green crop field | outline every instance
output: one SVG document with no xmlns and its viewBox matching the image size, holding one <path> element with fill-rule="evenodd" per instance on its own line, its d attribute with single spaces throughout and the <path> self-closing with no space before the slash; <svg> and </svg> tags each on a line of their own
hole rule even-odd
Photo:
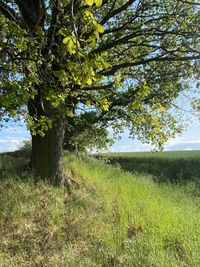
<svg viewBox="0 0 200 267">
<path fill-rule="evenodd" d="M 63 159 L 67 175 L 75 180 L 72 194 L 68 194 L 65 187 L 56 187 L 44 181 L 38 181 L 34 175 L 25 168 L 28 161 L 28 155 L 23 152 L 0 154 L 0 237 L 0 266 L 4 267 L 17 266 L 48 266 L 91 267 L 95 266 L 160 267 L 200 267 L 200 261 L 200 159 L 200 152 L 195 150 L 190 152 L 164 152 L 156 154 L 148 153 L 120 153 L 103 155 L 100 160 L 90 156 L 75 156 L 71 154 L 66 154 Z"/>
<path fill-rule="evenodd" d="M 200 180 L 200 151 L 175 151 L 173 152 L 160 152 L 156 153 L 148 152 L 122 153 L 115 153 L 106 155 L 110 160 L 110 162 L 114 164 L 116 163 L 120 165 L 123 169 L 134 173 L 138 173 L 151 174 L 157 181 L 164 182 L 168 181 L 178 183 L 182 183 L 187 182 L 193 180 Z"/>
</svg>

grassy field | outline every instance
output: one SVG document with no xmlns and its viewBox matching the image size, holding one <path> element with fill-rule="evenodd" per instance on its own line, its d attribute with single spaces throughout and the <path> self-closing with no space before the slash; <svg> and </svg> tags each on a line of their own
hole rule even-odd
<svg viewBox="0 0 200 267">
<path fill-rule="evenodd" d="M 161 152 L 157 153 L 147 152 L 123 153 L 115 153 L 106 155 L 112 164 L 120 164 L 121 168 L 127 171 L 135 173 L 151 174 L 153 176 L 155 181 L 162 182 L 185 183 L 189 181 L 194 181 L 198 182 L 200 179 L 200 151 L 176 151 L 172 152 Z"/>
<path fill-rule="evenodd" d="M 63 158 L 68 176 L 72 176 L 78 183 L 72 194 L 68 195 L 65 188 L 54 187 L 46 182 L 38 181 L 25 167 L 29 157 L 20 152 L 0 155 L 0 237 L 0 266 L 67 266 L 72 267 L 81 266 L 123 266 L 166 267 L 170 266 L 184 267 L 188 266 L 195 267 L 200 267 L 200 191 L 198 179 L 200 175 L 199 167 L 200 163 L 200 152 L 184 152 L 152 154 L 148 153 L 133 153 L 105 155 L 103 161 L 87 156 L 79 157 L 68 154 Z M 105 159 L 114 166 L 103 163 Z"/>
</svg>

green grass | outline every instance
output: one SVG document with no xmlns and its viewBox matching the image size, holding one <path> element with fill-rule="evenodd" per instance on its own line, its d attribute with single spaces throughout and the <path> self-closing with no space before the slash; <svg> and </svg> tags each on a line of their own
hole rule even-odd
<svg viewBox="0 0 200 267">
<path fill-rule="evenodd" d="M 169 181 L 175 183 L 184 183 L 192 180 L 198 182 L 200 177 L 200 151 L 178 151 L 174 152 L 161 152 L 157 153 L 147 152 L 123 153 L 116 153 L 104 155 L 109 159 L 112 164 L 120 164 L 121 168 L 127 171 L 135 173 L 151 174 L 154 178 L 154 180 L 160 182 L 164 182 Z"/>
<path fill-rule="evenodd" d="M 2 178 L 0 184 L 0 234 L 1 238 L 0 247 L 0 266 L 87 266 L 142 266 L 146 267 L 153 266 L 163 267 L 172 266 L 183 266 L 200 267 L 200 197 L 197 179 L 185 179 L 183 184 L 153 182 L 152 175 L 148 175 L 146 171 L 140 174 L 138 170 L 125 171 L 115 161 L 115 167 L 107 165 L 103 162 L 87 156 L 77 158 L 68 154 L 64 157 L 64 162 L 68 176 L 73 176 L 79 184 L 71 196 L 67 194 L 65 188 L 54 187 L 46 182 L 38 181 L 24 168 L 26 163 L 22 154 L 16 154 L 0 155 L 0 173 Z M 192 166 L 192 161 L 188 154 L 181 154 L 182 159 L 190 161 L 190 167 L 194 169 L 197 165 Z M 158 156 L 172 159 L 171 154 Z M 140 158 L 151 157 L 150 154 L 142 154 Z M 199 161 L 199 154 L 197 154 L 195 159 Z M 130 158 L 130 155 L 121 155 L 124 157 Z"/>
</svg>

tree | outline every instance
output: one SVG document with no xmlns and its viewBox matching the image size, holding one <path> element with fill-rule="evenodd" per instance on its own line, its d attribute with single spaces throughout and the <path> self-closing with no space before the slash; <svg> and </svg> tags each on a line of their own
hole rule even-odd
<svg viewBox="0 0 200 267">
<path fill-rule="evenodd" d="M 199 5 L 197 1 L 145 0 L 47 0 L 0 0 L 0 40 L 1 44 L 0 55 L 1 59 L 0 110 L 1 119 L 7 119 L 11 116 L 25 116 L 29 128 L 32 136 L 32 151 L 30 163 L 38 175 L 53 182 L 57 182 L 64 177 L 61 162 L 62 149 L 65 129 L 70 129 L 70 121 L 76 122 L 90 116 L 95 120 L 120 131 L 125 126 L 129 127 L 131 135 L 138 135 L 140 139 L 155 143 L 159 146 L 180 129 L 174 116 L 170 109 L 180 92 L 188 89 L 189 78 L 198 79 L 198 61 L 200 57 L 198 40 L 199 36 Z"/>
<path fill-rule="evenodd" d="M 105 149 L 112 145 L 117 137 L 114 134 L 111 136 L 103 120 L 102 122 L 100 118 L 96 117 L 95 113 L 91 111 L 80 115 L 79 116 L 75 115 L 72 118 L 68 119 L 68 126 L 65 131 L 64 142 L 64 149 L 68 150 L 68 151 L 77 153 L 78 152 L 87 152 L 88 150 L 92 151 L 101 149 Z"/>
</svg>

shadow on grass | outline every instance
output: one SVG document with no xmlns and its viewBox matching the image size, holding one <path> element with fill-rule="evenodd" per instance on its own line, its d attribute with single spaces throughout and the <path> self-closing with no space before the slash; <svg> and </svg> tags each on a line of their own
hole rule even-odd
<svg viewBox="0 0 200 267">
<path fill-rule="evenodd" d="M 25 150 L 18 150 L 20 151 L 9 152 L 0 154 L 0 179 L 7 179 L 14 178 L 18 180 L 20 180 L 27 181 L 30 177 L 32 180 L 36 180 L 29 166 L 30 152 Z"/>
<path fill-rule="evenodd" d="M 62 183 L 55 181 L 50 181 L 47 176 L 47 178 L 42 178 L 38 176 L 30 166 L 30 159 L 31 151 L 26 149 L 22 149 L 17 151 L 12 152 L 0 153 L 0 180 L 13 178 L 17 180 L 20 180 L 25 182 L 30 181 L 35 183 L 36 184 L 42 181 L 54 187 L 59 187 L 63 184 Z M 76 186 L 75 181 L 74 181 L 72 186 Z M 69 176 L 69 179 L 74 178 Z"/>
<path fill-rule="evenodd" d="M 168 157 L 161 158 L 153 156 L 151 157 L 119 157 L 115 156 L 108 161 L 114 165 L 119 165 L 123 170 L 128 171 L 134 173 L 139 173 L 152 175 L 154 180 L 157 182 L 185 183 L 190 181 L 194 181 L 200 184 L 200 158 L 195 157 L 193 158 L 166 158 Z"/>
</svg>

